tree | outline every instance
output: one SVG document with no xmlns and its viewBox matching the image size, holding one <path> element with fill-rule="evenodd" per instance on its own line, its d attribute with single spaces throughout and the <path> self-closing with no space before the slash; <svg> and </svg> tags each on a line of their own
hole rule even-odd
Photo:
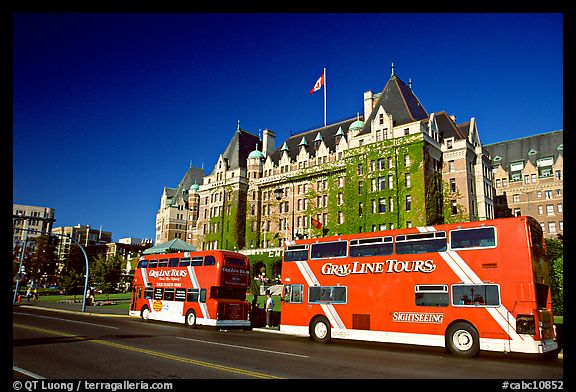
<svg viewBox="0 0 576 392">
<path fill-rule="evenodd" d="M 559 236 L 558 238 L 546 238 L 546 251 L 550 274 L 550 284 L 552 303 L 554 314 L 559 315 L 563 315 L 563 237 Z"/>
<path fill-rule="evenodd" d="M 83 253 L 75 243 L 70 248 L 68 255 L 58 281 L 60 287 L 66 294 L 76 294 L 83 293 L 85 280 L 86 268 L 86 261 Z"/>
<path fill-rule="evenodd" d="M 26 267 L 29 278 L 36 282 L 40 282 L 42 277 L 46 275 L 47 281 L 43 283 L 50 283 L 54 282 L 55 278 L 58 260 L 57 261 L 56 248 L 56 242 L 51 241 L 51 236 L 43 235 L 35 238 L 35 249 L 33 254 Z"/>
<path fill-rule="evenodd" d="M 119 255 L 114 255 L 107 260 L 105 256 L 100 253 L 96 258 L 91 269 L 91 273 L 95 286 L 107 295 L 107 299 L 109 299 L 109 294 L 114 292 L 120 281 L 122 265 L 124 261 Z"/>
</svg>

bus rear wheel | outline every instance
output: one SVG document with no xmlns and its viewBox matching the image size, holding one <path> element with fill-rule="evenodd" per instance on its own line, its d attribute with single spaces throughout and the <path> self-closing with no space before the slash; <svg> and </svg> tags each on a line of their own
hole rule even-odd
<svg viewBox="0 0 576 392">
<path fill-rule="evenodd" d="M 193 328 L 196 328 L 196 314 L 194 310 L 192 309 L 190 309 L 186 314 L 185 318 L 185 322 L 186 326 Z"/>
<path fill-rule="evenodd" d="M 150 311 L 148 307 L 146 306 L 144 306 L 141 310 L 140 314 L 142 319 L 142 320 L 146 321 L 149 320 L 150 315 Z"/>
<path fill-rule="evenodd" d="M 446 337 L 446 345 L 450 352 L 456 356 L 460 357 L 469 358 L 476 356 L 479 352 L 480 345 L 478 332 L 476 330 L 471 324 L 460 322 L 453 325 L 447 330 Z"/>
<path fill-rule="evenodd" d="M 310 326 L 310 336 L 315 342 L 324 343 L 329 343 L 331 340 L 331 330 L 329 321 L 324 317 L 318 317 L 314 319 Z"/>
</svg>

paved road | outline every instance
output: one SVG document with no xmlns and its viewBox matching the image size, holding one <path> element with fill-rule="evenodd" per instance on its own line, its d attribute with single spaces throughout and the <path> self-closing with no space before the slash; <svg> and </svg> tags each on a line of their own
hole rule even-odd
<svg viewBox="0 0 576 392">
<path fill-rule="evenodd" d="M 315 344 L 306 338 L 256 331 L 219 331 L 207 328 L 189 329 L 182 325 L 144 321 L 119 315 L 115 317 L 50 311 L 41 307 L 14 307 L 13 318 L 13 362 L 14 376 L 18 378 L 133 379 L 323 379 L 472 379 L 497 380 L 497 387 L 506 379 L 540 380 L 545 379 L 563 379 L 563 360 L 543 361 L 512 357 L 501 354 L 483 354 L 476 358 L 468 360 L 459 359 L 437 348 L 425 348 L 357 342 L 338 341 L 328 345 Z"/>
</svg>

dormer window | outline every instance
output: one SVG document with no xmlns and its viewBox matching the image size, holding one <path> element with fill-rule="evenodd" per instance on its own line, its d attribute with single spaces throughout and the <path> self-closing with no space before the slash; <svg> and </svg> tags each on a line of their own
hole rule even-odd
<svg viewBox="0 0 576 392">
<path fill-rule="evenodd" d="M 452 149 L 453 147 L 453 141 L 452 139 L 448 139 L 447 141 L 446 139 L 446 143 L 447 149 Z"/>
</svg>

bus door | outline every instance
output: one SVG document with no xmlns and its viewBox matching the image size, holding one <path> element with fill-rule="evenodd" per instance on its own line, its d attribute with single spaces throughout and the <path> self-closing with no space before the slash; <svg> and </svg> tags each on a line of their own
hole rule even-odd
<svg viewBox="0 0 576 392">
<path fill-rule="evenodd" d="M 132 291 L 130 310 L 134 311 L 138 310 L 137 305 L 139 301 L 142 297 L 143 291 L 143 286 L 141 285 L 134 285 Z"/>
</svg>

